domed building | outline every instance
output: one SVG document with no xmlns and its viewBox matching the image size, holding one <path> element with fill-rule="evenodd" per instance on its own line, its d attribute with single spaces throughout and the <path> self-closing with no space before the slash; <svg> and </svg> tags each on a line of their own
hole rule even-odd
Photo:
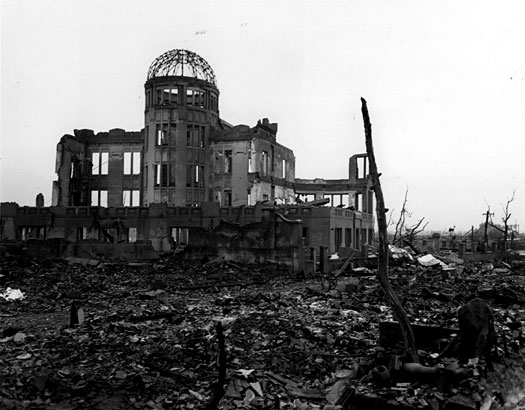
<svg viewBox="0 0 525 410">
<path fill-rule="evenodd" d="M 167 203 L 175 206 L 198 205 L 209 200 L 207 191 L 210 166 L 208 158 L 209 136 L 212 129 L 219 125 L 219 91 L 216 85 L 215 74 L 210 66 L 203 58 L 188 50 L 171 50 L 158 57 L 150 66 L 145 85 L 144 173 L 143 184 L 143 201 L 145 205 L 152 203 Z"/>
<path fill-rule="evenodd" d="M 199 206 L 205 202 L 217 202 L 226 206 L 254 205 L 261 200 L 283 205 L 294 202 L 295 159 L 293 151 L 276 142 L 277 124 L 272 124 L 266 119 L 259 120 L 254 127 L 243 125 L 233 126 L 219 118 L 219 94 L 213 69 L 202 57 L 188 50 L 175 49 L 164 53 L 153 61 L 148 70 L 145 85 L 144 129 L 139 132 L 128 132 L 118 129 L 96 134 L 90 130 L 75 130 L 74 135 L 65 135 L 57 146 L 57 169 L 58 179 L 53 186 L 53 205 L 118 207 L 123 206 L 146 206 L 157 203 L 165 203 L 171 206 Z"/>
<path fill-rule="evenodd" d="M 289 255 L 289 246 L 299 250 L 298 242 L 311 247 L 328 246 L 329 252 L 337 252 L 342 247 L 357 249 L 373 239 L 373 194 L 368 188 L 366 153 L 350 157 L 348 178 L 339 180 L 295 178 L 295 157 L 293 151 L 277 142 L 278 125 L 264 118 L 254 121 L 255 125 L 232 125 L 220 118 L 219 91 L 214 71 L 205 59 L 188 50 L 175 49 L 166 52 L 154 60 L 148 69 L 145 84 L 144 128 L 138 132 L 119 129 L 96 133 L 89 129 L 75 130 L 72 135 L 64 135 L 57 145 L 56 168 L 57 180 L 53 182 L 52 203 L 53 212 L 43 208 L 36 211 L 54 214 L 52 228 L 39 225 L 43 237 L 54 235 L 72 240 L 95 239 L 117 243 L 129 243 L 137 239 L 149 240 L 157 251 L 170 250 L 172 241 L 188 243 L 192 228 L 216 229 L 222 220 L 243 224 L 265 222 L 268 229 L 282 228 L 293 233 L 293 247 L 289 242 L 278 243 L 279 236 L 274 230 L 261 236 L 265 249 L 272 248 Z M 198 229 L 194 231 L 194 243 L 202 243 Z M 23 232 L 32 232 L 32 226 L 22 223 Z M 243 251 L 249 255 L 252 245 L 249 240 Z M 268 212 L 280 213 L 283 219 L 268 216 Z M 65 209 L 64 218 L 57 217 Z"/>
</svg>

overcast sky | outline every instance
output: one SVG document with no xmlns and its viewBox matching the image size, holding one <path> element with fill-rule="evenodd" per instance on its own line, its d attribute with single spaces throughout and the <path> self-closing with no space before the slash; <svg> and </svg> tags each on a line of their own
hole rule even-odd
<svg viewBox="0 0 525 410">
<path fill-rule="evenodd" d="M 521 1 L 248 1 L 147 1 L 1 0 L 1 201 L 15 201 L 22 205 L 34 205 L 36 193 L 42 192 L 49 206 L 54 175 L 56 145 L 60 138 L 75 129 L 88 128 L 98 132 L 116 128 L 139 130 L 143 127 L 144 85 L 149 65 L 156 57 L 171 49 L 184 48 L 200 54 L 214 69 L 220 91 L 220 117 L 231 123 L 253 125 L 264 116 L 279 124 L 278 141 L 295 151 L 297 178 L 347 178 L 349 156 L 366 151 L 359 97 L 367 99 L 373 127 L 373 139 L 387 207 L 399 211 L 408 186 L 408 206 L 415 220 L 425 216 L 431 230 L 468 229 L 484 220 L 482 214 L 490 204 L 496 222 L 502 217 L 502 205 L 516 191 L 511 220 L 525 230 L 525 4 Z"/>
</svg>

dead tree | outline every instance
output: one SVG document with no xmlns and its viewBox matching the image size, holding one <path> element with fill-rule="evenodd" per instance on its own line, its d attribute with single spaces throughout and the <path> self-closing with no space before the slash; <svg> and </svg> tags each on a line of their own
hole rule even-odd
<svg viewBox="0 0 525 410">
<path fill-rule="evenodd" d="M 405 192 L 405 194 L 400 214 L 395 227 L 394 237 L 393 238 L 392 243 L 395 244 L 401 241 L 402 232 L 404 227 L 407 214 L 408 213 L 406 208 L 408 192 L 408 187 Z"/>
<path fill-rule="evenodd" d="M 407 210 L 407 203 L 408 189 L 407 187 L 405 194 L 401 210 L 397 221 L 395 225 L 395 229 L 394 236 L 392 240 L 392 244 L 401 246 L 406 243 L 411 248 L 415 249 L 413 244 L 416 236 L 424 230 L 428 224 L 427 221 L 423 226 L 424 217 L 419 220 L 414 224 L 410 226 L 406 226 L 407 222 L 407 217 L 410 218 L 413 214 Z M 390 221 L 387 226 L 391 224 Z"/>
<path fill-rule="evenodd" d="M 501 219 L 504 225 L 504 229 L 502 229 L 497 225 L 492 223 L 492 220 L 489 222 L 490 226 L 494 228 L 504 234 L 504 250 L 508 249 L 507 248 L 507 244 L 509 235 L 509 228 L 512 237 L 514 233 L 510 227 L 508 223 L 512 214 L 509 211 L 509 207 L 510 203 L 514 201 L 515 195 L 515 191 L 513 191 L 512 196 L 509 200 L 508 198 L 505 206 L 502 205 L 504 215 Z"/>
<path fill-rule="evenodd" d="M 411 226 L 407 228 L 405 228 L 405 235 L 402 240 L 409 242 L 412 245 L 415 240 L 416 236 L 420 233 L 423 232 L 428 224 L 428 222 L 427 222 L 423 225 L 422 225 L 425 218 L 425 217 L 421 218 L 421 219 Z"/>
<path fill-rule="evenodd" d="M 378 263 L 377 278 L 389 304 L 392 308 L 394 317 L 398 320 L 404 339 L 406 354 L 411 362 L 419 363 L 414 335 L 407 315 L 398 297 L 388 279 L 388 251 L 386 214 L 383 193 L 382 191 L 373 148 L 372 135 L 372 130 L 366 101 L 361 97 L 362 107 L 362 111 L 365 133 L 366 149 L 369 161 L 369 169 L 376 200 L 376 211 L 378 226 L 378 238 L 379 242 L 378 251 Z"/>
</svg>

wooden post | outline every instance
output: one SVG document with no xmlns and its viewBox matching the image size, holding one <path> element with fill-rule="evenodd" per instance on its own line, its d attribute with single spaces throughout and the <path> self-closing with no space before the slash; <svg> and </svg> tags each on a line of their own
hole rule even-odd
<svg viewBox="0 0 525 410">
<path fill-rule="evenodd" d="M 372 130 L 366 100 L 361 97 L 363 119 L 364 123 L 366 148 L 369 162 L 369 171 L 371 178 L 376 200 L 376 211 L 378 226 L 378 238 L 379 242 L 378 253 L 378 263 L 377 278 L 389 304 L 392 308 L 394 317 L 397 319 L 400 325 L 404 340 L 406 353 L 408 357 L 412 362 L 419 363 L 415 341 L 408 317 L 389 281 L 388 276 L 388 253 L 387 230 L 387 223 L 384 200 L 376 164 L 372 138 Z"/>
<path fill-rule="evenodd" d="M 221 322 L 219 321 L 216 326 L 218 345 L 218 379 L 211 399 L 206 406 L 204 410 L 217 410 L 220 402 L 223 397 L 225 393 L 224 385 L 226 381 L 227 359 L 224 334 Z"/>
</svg>

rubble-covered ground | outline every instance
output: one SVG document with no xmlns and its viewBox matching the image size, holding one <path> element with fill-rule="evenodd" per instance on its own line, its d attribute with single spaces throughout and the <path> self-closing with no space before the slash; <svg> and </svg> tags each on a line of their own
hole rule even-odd
<svg viewBox="0 0 525 410">
<path fill-rule="evenodd" d="M 457 328 L 457 309 L 475 294 L 487 300 L 494 310 L 499 356 L 494 371 L 487 371 L 482 358 L 479 363 L 461 364 L 455 357 L 438 356 L 448 339 L 420 353 L 422 365 L 439 371 L 429 378 L 402 373 L 403 354 L 394 346 L 378 347 L 380 321 L 393 319 L 373 272 L 349 269 L 335 280 L 296 279 L 287 268 L 273 265 L 239 265 L 218 260 L 206 263 L 169 256 L 154 265 L 104 263 L 94 266 L 71 264 L 64 260 L 32 260 L 6 256 L 1 262 L 0 294 L 8 288 L 21 290 L 26 298 L 8 301 L 0 297 L 0 409 L 204 409 L 212 396 L 218 375 L 216 322 L 222 322 L 226 342 L 227 364 L 225 391 L 219 409 L 276 409 L 399 408 L 414 409 L 525 408 L 524 341 L 522 331 L 525 320 L 525 262 L 519 258 L 498 262 L 427 267 L 400 263 L 390 268 L 390 278 L 412 322 Z M 80 325 L 71 326 L 72 304 L 76 307 Z M 389 370 L 390 377 L 384 380 L 378 369 Z"/>
</svg>

